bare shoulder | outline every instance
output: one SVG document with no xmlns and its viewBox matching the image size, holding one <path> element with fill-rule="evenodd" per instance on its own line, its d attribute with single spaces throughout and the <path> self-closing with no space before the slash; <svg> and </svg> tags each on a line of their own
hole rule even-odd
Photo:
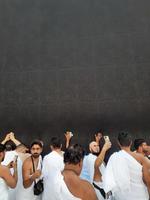
<svg viewBox="0 0 150 200">
<path fill-rule="evenodd" d="M 29 157 L 25 159 L 23 163 L 23 168 L 30 168 L 31 166 L 31 157 Z"/>
<path fill-rule="evenodd" d="M 142 159 L 142 165 L 144 166 L 148 166 L 146 167 L 150 168 L 150 160 L 146 157 L 143 156 Z"/>
<path fill-rule="evenodd" d="M 87 189 L 94 190 L 93 186 L 88 182 L 89 181 L 83 180 L 81 179 L 80 181 L 83 187 L 83 188 L 87 190 Z"/>
<path fill-rule="evenodd" d="M 141 154 L 136 152 L 132 152 L 131 154 L 138 162 L 142 164 L 144 156 Z"/>
<path fill-rule="evenodd" d="M 63 172 L 64 178 L 64 180 L 70 192 L 75 196 L 82 199 L 83 200 L 97 200 L 97 199 L 94 188 L 93 187 L 89 182 L 81 179 L 76 175 L 71 172 L 65 172 L 64 174 Z"/>
<path fill-rule="evenodd" d="M 143 155 L 139 153 L 133 152 L 132 155 L 140 164 L 141 162 L 141 165 L 150 165 L 150 160 L 146 157 Z"/>
<path fill-rule="evenodd" d="M 84 180 L 81 179 L 81 185 L 83 190 L 84 198 L 84 199 L 89 200 L 97 200 L 97 197 L 95 191 L 93 187 L 88 181 Z"/>
<path fill-rule="evenodd" d="M 22 162 L 24 162 L 27 158 L 31 156 L 31 154 L 27 153 L 23 153 L 19 152 L 18 154 Z"/>
<path fill-rule="evenodd" d="M 79 197 L 83 200 L 97 200 L 97 197 L 95 191 L 93 187 L 88 181 L 80 179 L 79 177 L 75 184 L 76 186 L 74 187 L 79 188 L 76 190 L 78 190 L 76 194 L 78 194 L 78 198 Z"/>
</svg>

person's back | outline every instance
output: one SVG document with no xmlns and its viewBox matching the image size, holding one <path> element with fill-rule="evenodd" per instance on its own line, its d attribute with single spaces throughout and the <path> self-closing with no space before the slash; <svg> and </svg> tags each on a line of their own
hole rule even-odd
<svg viewBox="0 0 150 200">
<path fill-rule="evenodd" d="M 49 198 L 50 195 L 52 200 L 53 199 L 54 199 L 53 193 L 53 189 L 55 178 L 63 169 L 64 167 L 63 160 L 63 156 L 56 152 L 57 151 L 52 151 L 52 152 L 45 156 L 43 160 L 43 166 L 42 173 L 43 177 L 44 189 L 42 196 L 42 199 L 44 200 L 48 200 Z"/>
<path fill-rule="evenodd" d="M 136 153 L 131 153 L 130 155 L 132 156 L 133 160 L 133 162 L 130 161 L 132 160 L 127 158 L 130 158 L 127 156 L 126 158 L 128 166 L 128 167 L 130 170 L 130 186 L 131 188 L 129 192 L 129 195 L 131 199 L 139 199 L 144 200 L 144 198 L 147 199 L 149 198 L 149 196 L 147 188 L 143 180 L 143 156 L 139 155 L 136 155 Z"/>
<path fill-rule="evenodd" d="M 85 180 L 81 180 L 78 175 L 74 172 L 69 170 L 64 170 L 62 174 L 63 176 L 64 188 L 66 187 L 66 189 L 61 191 L 63 191 L 63 197 L 65 197 L 61 200 L 96 200 L 97 198 L 94 189 L 91 184 L 87 181 Z M 70 198 L 67 198 L 68 197 Z"/>
<path fill-rule="evenodd" d="M 55 200 L 55 198 L 53 194 L 53 190 L 55 190 L 54 185 L 55 179 L 60 172 L 64 169 L 63 156 L 61 149 L 61 142 L 59 138 L 53 137 L 51 139 L 51 145 L 50 145 L 52 152 L 45 156 L 43 160 L 43 164 L 42 173 L 43 177 L 44 189 L 42 197 L 42 200 L 49 200 L 49 197 L 51 197 L 51 200 Z"/>
<path fill-rule="evenodd" d="M 58 170 L 59 172 L 63 170 L 64 166 L 63 161 L 63 155 L 62 155 L 55 151 L 52 151 L 52 152 L 45 156 L 43 160 L 43 168 L 42 173 L 45 179 L 48 178 L 46 177 L 53 178 L 56 171 L 56 174 Z M 50 170 L 53 169 L 52 171 Z"/>
<path fill-rule="evenodd" d="M 130 155 L 130 153 L 123 150 L 121 150 L 121 151 L 114 154 L 112 156 L 108 162 L 108 164 L 106 168 L 106 171 L 111 169 L 109 168 L 110 166 L 113 170 L 113 174 L 116 185 L 112 190 L 114 194 L 116 200 L 126 200 L 126 197 L 128 197 L 128 200 L 148 200 L 149 198 L 148 191 L 146 186 L 143 180 L 143 173 L 142 169 L 143 169 L 142 163 L 138 162 L 141 158 L 134 157 L 132 153 Z M 111 179 L 109 175 L 108 179 L 109 183 L 111 183 L 110 179 Z M 107 168 L 108 166 L 108 170 Z"/>
<path fill-rule="evenodd" d="M 149 198 L 148 190 L 144 182 L 148 182 L 149 177 L 148 172 L 148 164 L 144 157 L 144 156 L 136 154 L 138 153 L 131 152 L 130 148 L 132 143 L 132 141 L 128 134 L 129 133 L 120 133 L 118 137 L 119 144 L 121 148 L 121 151 L 114 153 L 110 158 L 107 165 L 104 177 L 104 188 L 106 192 L 112 191 L 116 200 L 148 200 Z"/>
<path fill-rule="evenodd" d="M 92 185 L 87 181 L 80 179 L 79 175 L 80 175 L 81 170 L 82 166 L 83 154 L 83 149 L 79 145 L 75 145 L 71 146 L 65 151 L 64 158 L 65 167 L 61 175 L 60 173 L 57 179 L 56 177 L 54 195 L 56 198 L 56 200 L 97 200 L 96 194 Z"/>
</svg>

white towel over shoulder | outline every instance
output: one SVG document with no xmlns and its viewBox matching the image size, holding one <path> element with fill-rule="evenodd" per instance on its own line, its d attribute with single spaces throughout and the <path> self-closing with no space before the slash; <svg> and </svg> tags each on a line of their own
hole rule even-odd
<svg viewBox="0 0 150 200">
<path fill-rule="evenodd" d="M 103 176 L 103 186 L 106 192 L 112 191 L 114 196 L 115 196 L 115 200 L 149 200 L 149 197 L 147 189 L 143 181 L 142 176 L 143 178 L 142 171 L 142 166 L 138 161 L 129 154 L 123 150 L 113 154 L 110 158 L 106 168 L 105 173 Z"/>
<path fill-rule="evenodd" d="M 60 174 L 62 173 L 58 174 L 55 180 L 54 187 L 54 195 L 56 198 L 56 200 L 81 200 L 81 199 L 74 196 L 73 195 L 69 190 L 65 182 L 64 183 L 64 178 L 62 174 Z"/>
</svg>

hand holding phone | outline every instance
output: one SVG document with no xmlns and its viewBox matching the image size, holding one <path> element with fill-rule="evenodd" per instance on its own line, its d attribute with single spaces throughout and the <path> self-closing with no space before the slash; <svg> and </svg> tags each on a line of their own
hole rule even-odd
<svg viewBox="0 0 150 200">
<path fill-rule="evenodd" d="M 70 137 L 74 136 L 73 135 L 72 131 L 71 133 L 70 131 Z"/>
<path fill-rule="evenodd" d="M 109 136 L 104 136 L 105 143 L 106 142 L 110 142 Z"/>
<path fill-rule="evenodd" d="M 109 136 L 104 136 L 105 143 L 103 147 L 103 149 L 104 147 L 106 151 L 111 148 L 112 145 L 110 141 Z"/>
<path fill-rule="evenodd" d="M 66 139 L 69 140 L 70 140 L 73 135 L 73 133 L 69 131 L 68 130 L 65 134 Z"/>
</svg>

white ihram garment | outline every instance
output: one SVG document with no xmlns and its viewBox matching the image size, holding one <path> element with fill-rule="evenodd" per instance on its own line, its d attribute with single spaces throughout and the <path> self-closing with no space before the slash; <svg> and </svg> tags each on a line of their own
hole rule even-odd
<svg viewBox="0 0 150 200">
<path fill-rule="evenodd" d="M 16 187 L 16 188 L 10 190 L 9 195 L 9 200 L 12 200 L 12 196 L 15 200 L 19 200 L 22 199 L 22 190 L 25 190 L 23 186 L 22 170 L 22 159 L 21 161 L 20 157 L 18 157 L 17 162 L 18 179 L 18 181 Z"/>
<path fill-rule="evenodd" d="M 22 169 L 23 162 L 21 158 L 19 157 L 18 156 L 17 162 L 18 176 L 18 180 L 17 185 L 15 189 L 15 200 L 22 200 L 22 198 L 23 194 L 27 191 L 26 190 L 23 185 Z M 39 165 L 41 161 L 41 157 L 40 160 Z"/>
<path fill-rule="evenodd" d="M 6 166 L 11 162 L 12 162 L 17 154 L 18 157 L 18 153 L 14 150 L 15 151 L 8 151 L 5 153 L 5 157 L 3 162 L 1 164 Z M 12 200 L 16 200 L 15 195 L 15 187 L 14 189 L 10 188 L 9 188 L 8 192 L 9 198 L 7 199 Z M 14 172 L 13 168 L 10 169 L 11 174 L 15 173 Z"/>
<path fill-rule="evenodd" d="M 15 156 L 19 154 L 14 150 L 15 151 L 6 151 L 4 160 L 5 161 L 1 162 L 1 164 L 6 166 L 11 162 L 13 161 Z"/>
<path fill-rule="evenodd" d="M 69 190 L 64 180 L 64 178 L 62 174 L 60 173 L 56 176 L 58 177 L 55 177 L 53 192 L 53 197 L 54 195 L 55 200 L 81 200 L 81 199 L 74 196 Z"/>
<path fill-rule="evenodd" d="M 90 154 L 85 157 L 86 161 L 85 162 L 87 166 L 86 169 L 87 167 L 87 172 L 89 175 L 89 180 L 91 184 L 93 184 L 94 174 L 94 165 L 97 158 L 97 156 L 92 154 L 91 152 Z M 104 199 L 99 190 L 94 187 L 96 194 L 99 200 L 104 200 Z M 105 165 L 102 163 L 99 168 L 100 171 L 102 175 L 102 177 L 105 171 Z M 94 182 L 95 184 L 101 188 L 103 188 L 103 184 L 100 180 L 99 182 Z"/>
<path fill-rule="evenodd" d="M 143 177 L 142 170 L 142 165 L 133 157 L 125 151 L 123 150 L 113 154 L 110 158 L 107 165 L 104 176 L 103 177 L 103 185 L 106 192 L 112 191 L 115 200 L 149 200 L 149 195 L 147 189 L 147 188 L 144 183 L 142 177 Z"/>
<path fill-rule="evenodd" d="M 42 200 L 54 200 L 56 199 L 54 195 L 54 185 L 55 179 L 57 176 L 57 175 L 61 173 L 61 172 L 64 168 L 63 155 L 61 155 L 55 151 L 52 151 L 52 152 L 45 156 L 43 160 L 43 167 L 42 171 L 43 177 L 44 189 L 42 197 Z"/>
<path fill-rule="evenodd" d="M 8 190 L 9 190 L 7 185 L 4 179 L 0 177 L 0 200 L 8 200 Z"/>
</svg>

